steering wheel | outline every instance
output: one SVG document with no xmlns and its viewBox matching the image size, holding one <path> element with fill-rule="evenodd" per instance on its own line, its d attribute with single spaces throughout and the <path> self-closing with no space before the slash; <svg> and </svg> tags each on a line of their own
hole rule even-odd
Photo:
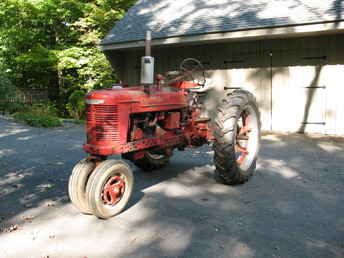
<svg viewBox="0 0 344 258">
<path fill-rule="evenodd" d="M 202 63 L 197 59 L 193 58 L 185 58 L 180 64 L 180 69 L 182 72 L 183 73 L 188 75 L 191 76 L 192 80 L 194 81 L 195 79 L 193 75 L 195 72 L 200 71 L 202 72 L 203 80 L 204 80 L 203 83 L 197 83 L 201 86 L 205 86 L 204 85 L 206 81 L 204 67 Z"/>
<path fill-rule="evenodd" d="M 198 60 L 194 58 L 185 58 L 180 64 L 180 70 L 184 72 L 189 71 L 193 72 L 199 70 L 203 70 L 204 68 L 201 62 Z"/>
</svg>

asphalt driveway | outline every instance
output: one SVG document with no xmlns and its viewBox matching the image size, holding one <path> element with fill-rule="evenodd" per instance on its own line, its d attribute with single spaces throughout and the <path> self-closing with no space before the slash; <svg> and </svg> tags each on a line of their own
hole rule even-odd
<svg viewBox="0 0 344 258">
<path fill-rule="evenodd" d="M 73 165 L 85 156 L 81 147 L 84 140 L 83 126 L 70 124 L 62 128 L 42 129 L 28 127 L 0 117 L 0 257 L 182 257 L 300 257 L 305 258 L 344 257 L 344 139 L 298 135 L 268 134 L 263 136 L 258 168 L 253 178 L 244 185 L 232 187 L 219 184 L 213 180 L 212 152 L 210 147 L 180 152 L 176 151 L 169 166 L 156 173 L 146 174 L 133 166 L 136 185 L 134 195 L 127 209 L 121 214 L 109 220 L 100 220 L 93 216 L 81 215 L 70 203 L 67 193 L 68 178 Z"/>
</svg>

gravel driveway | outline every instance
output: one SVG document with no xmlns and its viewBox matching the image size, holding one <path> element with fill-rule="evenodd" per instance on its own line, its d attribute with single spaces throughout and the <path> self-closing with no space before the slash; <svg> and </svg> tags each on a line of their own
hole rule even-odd
<svg viewBox="0 0 344 258">
<path fill-rule="evenodd" d="M 73 165 L 85 156 L 81 147 L 84 140 L 83 126 L 70 124 L 62 128 L 50 129 L 41 129 L 24 126 L 0 117 L 0 257 L 154 257 L 263 257 L 298 257 L 307 258 L 344 257 L 344 138 L 312 137 L 295 134 L 288 135 L 276 134 L 264 134 L 257 171 L 247 184 L 233 187 L 217 184 L 213 179 L 212 151 L 209 147 L 183 152 L 176 151 L 169 166 L 156 173 L 146 174 L 135 168 L 135 193 L 127 209 L 120 215 L 108 220 L 100 220 L 93 216 L 81 215 L 71 204 L 67 195 L 68 178 Z"/>
</svg>

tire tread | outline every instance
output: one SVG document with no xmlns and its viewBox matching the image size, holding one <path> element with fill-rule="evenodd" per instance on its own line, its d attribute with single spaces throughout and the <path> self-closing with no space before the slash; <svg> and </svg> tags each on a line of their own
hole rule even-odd
<svg viewBox="0 0 344 258">
<path fill-rule="evenodd" d="M 214 131 L 215 141 L 213 145 L 214 152 L 215 174 L 215 179 L 221 183 L 232 185 L 245 183 L 252 175 L 252 173 L 256 166 L 256 157 L 247 171 L 243 171 L 237 163 L 236 159 L 235 150 L 236 124 L 242 112 L 247 105 L 252 105 L 257 115 L 259 131 L 260 133 L 260 118 L 256 100 L 252 93 L 245 90 L 236 90 L 228 94 L 217 109 L 219 111 L 214 123 Z"/>
</svg>

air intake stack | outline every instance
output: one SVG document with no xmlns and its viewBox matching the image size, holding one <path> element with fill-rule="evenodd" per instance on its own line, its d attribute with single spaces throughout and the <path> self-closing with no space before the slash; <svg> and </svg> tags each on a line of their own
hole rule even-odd
<svg viewBox="0 0 344 258">
<path fill-rule="evenodd" d="M 151 31 L 147 31 L 146 33 L 145 44 L 145 56 L 142 57 L 141 62 L 141 84 L 142 84 L 148 87 L 154 83 L 154 57 L 151 56 Z"/>
</svg>

